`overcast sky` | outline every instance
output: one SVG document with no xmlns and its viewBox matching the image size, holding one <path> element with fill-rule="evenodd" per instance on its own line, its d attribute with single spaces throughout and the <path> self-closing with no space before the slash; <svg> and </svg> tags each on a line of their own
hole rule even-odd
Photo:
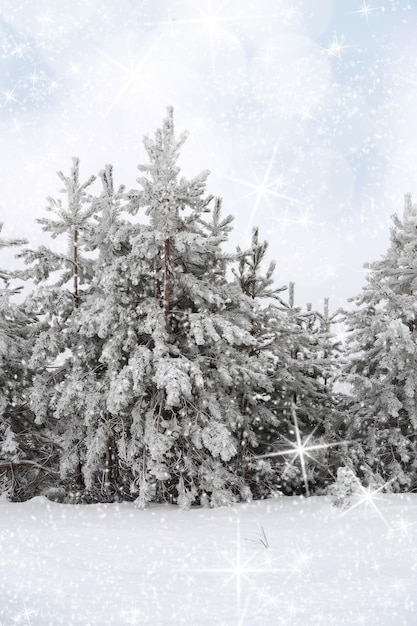
<svg viewBox="0 0 417 626">
<path fill-rule="evenodd" d="M 58 196 L 61 185 L 55 171 L 69 172 L 72 156 L 79 156 L 84 180 L 108 163 L 114 164 L 116 182 L 134 188 L 138 164 L 146 160 L 141 138 L 158 128 L 169 104 L 174 106 L 177 131 L 190 130 L 190 136 L 182 151 L 181 165 L 188 176 L 209 168 L 208 192 L 224 197 L 224 211 L 236 217 L 231 243 L 245 246 L 255 224 L 270 243 L 270 257 L 277 261 L 276 284 L 296 283 L 296 302 L 301 305 L 311 300 L 317 308 L 328 295 L 334 309 L 359 292 L 364 281 L 362 263 L 378 259 L 388 246 L 391 213 L 402 211 L 404 193 L 417 190 L 417 1 L 398 0 L 127 0 L 0 0 L 0 105 L 1 165 L 0 221 L 4 221 L 4 234 L 25 236 L 38 243 L 41 231 L 34 218 L 43 216 L 47 195 Z"/>
</svg>

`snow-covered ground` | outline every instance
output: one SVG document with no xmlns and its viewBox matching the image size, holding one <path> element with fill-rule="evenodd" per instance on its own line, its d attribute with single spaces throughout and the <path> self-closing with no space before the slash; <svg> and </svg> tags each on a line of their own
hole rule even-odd
<svg viewBox="0 0 417 626">
<path fill-rule="evenodd" d="M 42 497 L 23 503 L 0 502 L 0 626 L 17 625 L 110 625 L 145 624 L 153 626 L 170 624 L 207 625 L 338 625 L 353 624 L 406 626 L 417 625 L 417 495 L 378 494 L 370 503 L 363 502 L 344 512 L 334 507 L 328 497 L 297 498 L 288 497 L 219 509 L 197 508 L 187 512 L 169 505 L 155 505 L 142 512 L 127 504 L 73 506 L 53 503 Z"/>
</svg>

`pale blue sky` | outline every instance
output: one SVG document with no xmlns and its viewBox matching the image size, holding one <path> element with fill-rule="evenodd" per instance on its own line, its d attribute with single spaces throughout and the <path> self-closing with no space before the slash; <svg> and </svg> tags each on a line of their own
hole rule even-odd
<svg viewBox="0 0 417 626">
<path fill-rule="evenodd" d="M 55 171 L 68 171 L 72 156 L 79 156 L 84 178 L 113 162 L 117 181 L 133 188 L 137 174 L 136 165 L 145 159 L 141 138 L 158 127 L 168 105 L 174 105 L 177 129 L 191 131 L 180 161 L 187 175 L 210 169 L 208 192 L 224 197 L 224 210 L 236 216 L 232 243 L 244 246 L 255 224 L 270 243 L 270 256 L 277 260 L 277 284 L 295 280 L 299 305 L 311 300 L 318 308 L 326 295 L 335 309 L 361 289 L 363 263 L 377 258 L 387 248 L 391 213 L 402 210 L 404 192 L 417 192 L 417 2 L 390 0 L 210 0 L 0 0 L 0 129 L 2 138 L 0 216 L 6 234 L 24 235 L 40 241 L 40 230 L 33 220 L 43 214 L 46 195 L 56 196 L 61 186 Z"/>
</svg>

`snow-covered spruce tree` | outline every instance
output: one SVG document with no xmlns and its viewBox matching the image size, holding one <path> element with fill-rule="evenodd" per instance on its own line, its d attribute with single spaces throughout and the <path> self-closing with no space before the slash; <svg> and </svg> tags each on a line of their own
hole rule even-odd
<svg viewBox="0 0 417 626">
<path fill-rule="evenodd" d="M 28 405 L 30 384 L 32 374 L 28 366 L 31 353 L 31 335 L 35 322 L 34 318 L 24 312 L 23 307 L 16 302 L 14 297 L 21 291 L 22 287 L 11 286 L 11 282 L 16 277 L 17 272 L 1 270 L 0 275 L 0 492 L 15 500 L 23 500 L 37 494 L 43 485 L 47 484 L 50 473 L 53 451 L 41 428 L 34 423 L 34 416 Z M 26 241 L 0 238 L 0 249 L 10 246 L 22 246 Z"/>
<path fill-rule="evenodd" d="M 80 463 L 85 490 L 82 499 L 92 501 L 110 501 L 129 498 L 132 479 L 131 460 L 126 451 L 130 438 L 131 415 L 129 410 L 123 412 L 108 400 L 113 391 L 114 372 L 118 372 L 127 364 L 127 354 L 136 344 L 136 337 L 141 336 L 140 317 L 135 317 L 134 312 L 144 296 L 145 287 L 138 260 L 132 254 L 131 240 L 138 231 L 138 227 L 123 219 L 124 187 L 114 188 L 112 165 L 108 165 L 99 174 L 102 184 L 102 193 L 92 201 L 95 211 L 85 230 L 84 239 L 86 249 L 95 253 L 94 272 L 89 291 L 84 294 L 82 304 L 72 315 L 69 330 L 78 340 L 79 349 L 61 390 L 59 404 L 62 414 L 70 415 L 73 394 L 77 393 L 78 411 L 78 431 L 83 433 Z M 64 467 L 65 473 L 74 474 L 76 458 L 72 455 L 65 459 Z M 67 428 L 63 435 L 72 439 L 71 428 Z M 149 260 L 145 259 L 144 266 L 148 267 Z"/>
<path fill-rule="evenodd" d="M 278 419 L 278 427 L 265 430 L 263 441 L 266 456 L 270 454 L 271 462 L 280 476 L 280 489 L 287 494 L 313 491 L 322 487 L 332 479 L 332 472 L 339 464 L 338 440 L 334 425 L 338 414 L 334 386 L 337 370 L 338 345 L 330 328 L 335 316 L 329 316 L 327 300 L 323 314 L 313 311 L 309 304 L 304 311 L 294 305 L 294 284 L 290 282 L 288 303 L 281 300 L 277 307 L 278 313 L 270 317 L 270 328 L 275 337 L 270 349 L 277 355 L 274 393 L 271 400 Z M 300 455 L 304 455 L 302 467 Z M 303 445 L 307 452 L 299 449 Z M 320 446 L 309 451 L 312 446 Z"/>
<path fill-rule="evenodd" d="M 61 172 L 57 174 L 65 185 L 61 191 L 65 196 L 65 202 L 48 197 L 47 209 L 53 216 L 37 220 L 54 239 L 64 234 L 68 240 L 68 248 L 57 253 L 44 245 L 35 250 L 27 249 L 20 254 L 30 267 L 26 272 L 26 277 L 30 278 L 38 285 L 25 301 L 26 310 L 35 312 L 40 322 L 29 365 L 35 372 L 31 393 L 30 404 L 36 416 L 36 423 L 45 427 L 61 448 L 60 461 L 61 477 L 73 480 L 79 488 L 83 488 L 82 466 L 84 451 L 83 411 L 84 407 L 85 385 L 79 384 L 87 374 L 78 367 L 78 356 L 85 349 L 71 328 L 72 317 L 78 311 L 88 290 L 93 272 L 93 260 L 85 257 L 83 253 L 85 233 L 89 222 L 96 209 L 87 192 L 95 177 L 91 177 L 82 184 L 79 179 L 79 160 L 74 158 L 69 177 Z M 74 370 L 78 372 L 78 381 L 74 384 L 74 376 L 69 376 Z"/>
<path fill-rule="evenodd" d="M 348 362 L 346 370 L 346 381 L 351 384 L 351 395 L 348 402 L 346 422 L 347 426 L 346 437 L 352 441 L 349 447 L 350 462 L 360 478 L 366 482 L 390 483 L 389 488 L 396 491 L 414 490 L 417 486 L 417 247 L 417 205 L 412 203 L 411 194 L 406 194 L 403 220 L 396 215 L 392 216 L 394 224 L 391 233 L 391 243 L 387 252 L 380 260 L 366 265 L 367 270 L 366 283 L 361 294 L 354 299 L 356 309 L 346 313 L 348 353 Z"/>
<path fill-rule="evenodd" d="M 251 333 L 255 343 L 247 349 L 250 356 L 257 356 L 269 378 L 271 386 L 268 393 L 254 395 L 243 387 L 241 391 L 241 400 L 242 412 L 249 424 L 256 447 L 251 446 L 248 440 L 243 439 L 242 456 L 248 466 L 247 473 L 251 476 L 252 489 L 257 497 L 267 497 L 272 493 L 280 490 L 281 480 L 281 468 L 275 463 L 263 458 L 257 458 L 273 450 L 271 443 L 277 441 L 282 423 L 282 412 L 278 410 L 276 397 L 281 392 L 282 378 L 286 376 L 289 368 L 289 358 L 287 346 L 287 336 L 285 332 L 286 318 L 277 305 L 281 301 L 278 294 L 286 288 L 274 288 L 275 261 L 264 267 L 268 245 L 267 241 L 259 242 L 259 228 L 253 228 L 251 246 L 245 250 L 237 249 L 238 267 L 235 274 L 244 293 L 249 297 L 253 304 L 251 320 Z M 243 433 L 248 430 L 248 425 L 242 424 Z M 284 341 L 278 340 L 284 336 Z"/>
<path fill-rule="evenodd" d="M 308 304 L 306 313 L 307 317 L 306 328 L 309 341 L 300 365 L 306 384 L 306 393 L 301 390 L 300 400 L 296 407 L 298 412 L 302 405 L 302 413 L 307 416 L 307 427 L 303 432 L 308 438 L 307 446 L 324 446 L 311 452 L 309 462 L 311 471 L 310 486 L 311 490 L 320 490 L 327 487 L 336 477 L 339 466 L 344 463 L 347 445 L 339 426 L 343 419 L 340 405 L 343 397 L 337 385 L 343 361 L 342 346 L 333 329 L 341 320 L 341 314 L 339 310 L 331 314 L 329 310 L 329 299 L 325 298 L 322 312 L 313 309 Z"/>
<path fill-rule="evenodd" d="M 227 233 L 230 218 L 221 219 L 219 201 L 215 203 L 212 221 L 205 219 L 213 198 L 205 195 L 206 171 L 190 180 L 179 177 L 178 154 L 186 136 L 175 139 L 171 109 L 154 139 L 147 137 L 144 141 L 150 164 L 138 167 L 145 174 L 138 179 L 139 188 L 127 193 L 131 214 L 145 212 L 147 223 L 125 225 L 118 230 L 118 250 L 114 249 L 97 272 L 94 284 L 94 294 L 79 311 L 77 333 L 99 346 L 100 382 L 92 383 L 98 405 L 112 418 L 117 464 L 123 471 L 113 478 L 121 489 L 121 474 L 131 477 L 131 493 L 141 507 L 153 500 L 176 502 L 185 508 L 196 502 L 207 501 L 213 506 L 251 497 L 244 478 L 237 468 L 242 424 L 248 420 L 242 415 L 241 392 L 243 384 L 255 395 L 270 387 L 257 355 L 248 353 L 255 341 L 251 333 L 252 303 L 242 291 L 237 281 L 228 282 L 225 277 L 226 258 L 219 248 Z M 107 453 L 109 426 L 104 418 L 100 436 L 87 440 L 88 451 L 85 476 L 90 489 L 100 480 Z"/>
</svg>

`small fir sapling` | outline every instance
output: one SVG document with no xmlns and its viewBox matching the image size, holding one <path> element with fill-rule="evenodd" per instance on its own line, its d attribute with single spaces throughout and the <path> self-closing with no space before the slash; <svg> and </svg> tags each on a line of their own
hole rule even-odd
<svg viewBox="0 0 417 626">
<path fill-rule="evenodd" d="M 333 496 L 333 504 L 337 507 L 343 509 L 347 509 L 351 507 L 355 496 L 361 495 L 363 490 L 359 480 L 353 471 L 347 467 L 339 467 L 337 471 L 337 477 L 334 483 L 328 488 L 328 493 Z"/>
</svg>

